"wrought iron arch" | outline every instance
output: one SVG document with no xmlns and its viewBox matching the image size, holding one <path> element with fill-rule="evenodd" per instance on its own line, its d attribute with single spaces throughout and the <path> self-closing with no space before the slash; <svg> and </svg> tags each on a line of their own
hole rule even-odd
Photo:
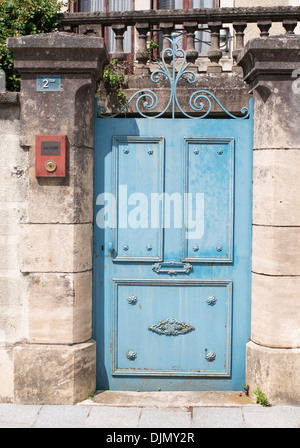
<svg viewBox="0 0 300 448">
<path fill-rule="evenodd" d="M 113 118 L 119 115 L 126 110 L 131 103 L 135 101 L 137 113 L 142 117 L 151 119 L 162 118 L 171 107 L 171 115 L 174 120 L 176 107 L 184 117 L 192 119 L 201 119 L 205 118 L 210 114 L 212 107 L 212 101 L 216 102 L 226 115 L 233 119 L 247 119 L 250 115 L 250 111 L 248 107 L 243 107 L 240 112 L 242 116 L 237 116 L 229 112 L 209 90 L 197 90 L 189 97 L 189 107 L 195 112 L 201 115 L 192 115 L 184 111 L 179 102 L 177 95 L 178 81 L 184 77 L 189 84 L 193 84 L 197 81 L 197 76 L 193 71 L 188 69 L 190 65 L 187 61 L 186 53 L 178 44 L 182 38 L 181 33 L 173 33 L 171 38 L 165 37 L 170 43 L 171 47 L 164 50 L 161 57 L 161 62 L 156 62 L 158 69 L 151 74 L 151 81 L 156 84 L 160 82 L 163 77 L 169 81 L 170 85 L 170 97 L 166 107 L 160 112 L 155 115 L 147 115 L 146 113 L 153 113 L 160 103 L 157 95 L 152 89 L 142 89 L 133 94 L 127 102 L 117 113 L 106 115 L 108 109 L 104 106 L 98 106 L 98 118 Z M 166 58 L 172 61 L 170 69 L 167 67 Z M 176 68 L 176 61 L 181 60 L 179 68 Z M 144 113 L 141 109 L 141 104 L 145 110 Z"/>
</svg>

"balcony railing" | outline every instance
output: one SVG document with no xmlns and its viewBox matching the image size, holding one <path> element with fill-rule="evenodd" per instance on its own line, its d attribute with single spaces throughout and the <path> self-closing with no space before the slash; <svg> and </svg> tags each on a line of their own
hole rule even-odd
<svg viewBox="0 0 300 448">
<path fill-rule="evenodd" d="M 185 41 L 187 61 L 194 65 L 199 56 L 196 46 L 196 34 L 204 25 L 210 34 L 210 47 L 207 53 L 208 61 L 207 72 L 216 73 L 222 72 L 222 66 L 220 62 L 223 54 L 222 49 L 224 45 L 224 31 L 229 25 L 233 32 L 233 48 L 232 55 L 234 62 L 244 45 L 244 37 L 248 24 L 257 24 L 261 38 L 269 36 L 271 26 L 275 23 L 281 23 L 287 35 L 292 35 L 300 19 L 300 7 L 260 7 L 238 8 L 202 9 L 182 10 L 157 10 L 110 12 L 76 13 L 62 13 L 62 31 L 105 37 L 107 28 L 111 28 L 114 32 L 115 46 L 112 57 L 122 61 L 126 59 L 123 42 L 125 33 L 128 27 L 132 27 L 136 30 L 137 42 L 135 56 L 138 68 L 144 67 L 150 58 L 150 53 L 147 44 L 151 35 L 159 32 L 163 35 L 161 52 L 168 46 L 171 34 L 179 26 L 181 32 L 185 33 L 186 37 Z"/>
</svg>

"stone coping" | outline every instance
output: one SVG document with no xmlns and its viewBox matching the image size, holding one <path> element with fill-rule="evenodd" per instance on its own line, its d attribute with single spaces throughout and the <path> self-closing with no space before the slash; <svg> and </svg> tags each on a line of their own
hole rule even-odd
<svg viewBox="0 0 300 448">
<path fill-rule="evenodd" d="M 0 92 L 0 105 L 5 104 L 20 106 L 20 93 L 18 92 L 11 92 L 8 91 L 4 92 Z"/>
</svg>

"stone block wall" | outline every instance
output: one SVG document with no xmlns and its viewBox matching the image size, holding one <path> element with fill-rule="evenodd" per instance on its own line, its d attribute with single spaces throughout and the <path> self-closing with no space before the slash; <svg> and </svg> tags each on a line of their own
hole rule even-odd
<svg viewBox="0 0 300 448">
<path fill-rule="evenodd" d="M 0 402 L 11 402 L 14 398 L 14 347 L 28 337 L 28 308 L 29 304 L 28 277 L 20 272 L 19 265 L 19 245 L 21 238 L 21 224 L 26 221 L 28 210 L 28 150 L 20 146 L 20 114 L 19 93 L 0 93 L 0 168 L 1 172 L 0 181 L 0 379 Z"/>
<path fill-rule="evenodd" d="M 299 170 L 300 166 L 300 140 L 299 117 L 300 89 L 296 89 L 294 73 L 300 66 L 300 36 L 292 35 L 262 39 L 252 39 L 246 46 L 239 58 L 239 63 L 243 66 L 245 78 L 254 94 L 253 190 L 252 285 L 251 339 L 247 347 L 247 381 L 252 393 L 258 387 L 267 395 L 272 404 L 300 404 L 300 303 L 299 299 L 300 283 L 300 205 L 298 194 L 300 186 Z"/>
<path fill-rule="evenodd" d="M 16 145 L 10 151 L 4 144 L 3 148 L 6 180 L 11 178 L 9 185 L 5 179 L 2 193 L 6 201 L 23 201 L 25 208 L 22 219 L 14 218 L 16 231 L 5 240 L 5 248 L 1 252 L 0 270 L 3 262 L 16 278 L 26 281 L 17 292 L 11 285 L 11 298 L 6 295 L 2 320 L 7 315 L 7 323 L 0 325 L 10 336 L 15 326 L 15 336 L 6 339 L 12 345 L 10 351 L 6 348 L 4 355 L 12 361 L 4 363 L 7 372 L 2 372 L 0 363 L 0 376 L 9 379 L 10 387 L 7 398 L 21 404 L 73 404 L 86 398 L 96 388 L 96 344 L 92 337 L 92 291 L 93 195 L 94 105 L 97 79 L 101 76 L 103 64 L 108 60 L 103 38 L 79 36 L 61 33 L 46 34 L 12 38 L 8 39 L 8 47 L 13 51 L 15 66 L 21 74 L 22 84 L 20 97 L 21 111 L 13 131 L 4 130 L 6 139 L 10 139 Z M 67 172 L 65 178 L 37 178 L 35 171 L 36 135 L 67 135 Z M 54 74 L 61 76 L 61 88 L 57 91 L 40 92 L 37 88 L 37 76 Z M 0 402 L 5 399 L 3 382 L 0 386 Z M 23 176 L 26 181 L 26 198 L 22 189 Z M 5 212 L 16 211 L 12 206 L 4 208 Z"/>
</svg>

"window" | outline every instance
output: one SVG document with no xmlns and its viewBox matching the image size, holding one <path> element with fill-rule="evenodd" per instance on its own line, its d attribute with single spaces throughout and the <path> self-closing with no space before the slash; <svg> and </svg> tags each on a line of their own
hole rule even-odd
<svg viewBox="0 0 300 448">
<path fill-rule="evenodd" d="M 158 9 L 182 9 L 183 7 L 183 0 L 159 0 Z"/>
<path fill-rule="evenodd" d="M 190 8 L 194 9 L 203 8 L 214 8 L 218 6 L 219 2 L 218 0 L 157 0 L 157 5 L 158 9 L 186 9 Z M 195 41 L 195 47 L 199 54 L 204 55 L 208 52 L 210 45 L 210 34 L 206 26 L 199 26 L 199 29 L 204 30 L 195 32 L 196 43 Z M 177 26 L 176 29 L 182 29 L 182 26 Z M 161 46 L 161 36 L 160 38 L 160 48 Z M 155 7 L 155 1 L 154 3 L 154 9 Z M 185 45 L 183 42 L 183 48 Z"/>
<path fill-rule="evenodd" d="M 210 41 L 211 39 L 210 34 L 205 26 L 199 26 L 200 29 L 204 29 L 204 31 L 197 31 L 195 34 L 196 41 L 195 43 L 195 47 L 199 54 L 205 55 L 208 51 L 210 46 Z M 193 8 L 197 9 L 200 8 L 212 8 L 216 7 L 216 0 L 193 0 L 192 3 L 193 4 Z"/>
<path fill-rule="evenodd" d="M 196 9 L 201 8 L 211 8 L 218 7 L 218 0 L 158 0 L 158 9 L 185 9 L 192 8 Z"/>
<path fill-rule="evenodd" d="M 135 0 L 77 0 L 72 7 L 73 11 L 91 12 L 112 11 L 127 11 L 135 9 Z M 152 9 L 184 9 L 213 8 L 219 6 L 219 0 L 152 0 L 150 3 Z M 210 43 L 210 34 L 206 26 L 199 26 L 199 31 L 197 31 L 195 35 L 196 39 L 195 47 L 199 54 L 205 55 L 209 49 Z M 134 33 L 131 27 L 129 27 L 124 35 L 124 49 L 125 53 L 134 53 Z M 106 31 L 105 37 L 109 52 L 113 54 L 115 46 L 115 36 L 113 31 L 109 27 Z M 159 41 L 160 49 L 162 48 L 162 36 L 160 32 L 158 38 L 154 37 L 154 39 Z M 183 27 L 179 25 L 175 28 L 179 30 Z M 154 30 L 153 36 L 157 35 Z M 185 48 L 185 44 L 183 41 L 183 48 Z M 155 25 L 153 29 L 157 28 Z"/>
<path fill-rule="evenodd" d="M 81 0 L 80 11 L 85 12 L 91 12 L 114 11 L 129 11 L 133 9 L 134 4 L 134 0 Z M 124 49 L 125 53 L 132 53 L 132 43 L 133 39 L 132 34 L 131 27 L 128 27 L 124 35 Z M 110 53 L 114 52 L 115 46 L 115 36 L 113 31 L 109 28 L 105 36 L 107 44 L 108 50 Z"/>
</svg>

